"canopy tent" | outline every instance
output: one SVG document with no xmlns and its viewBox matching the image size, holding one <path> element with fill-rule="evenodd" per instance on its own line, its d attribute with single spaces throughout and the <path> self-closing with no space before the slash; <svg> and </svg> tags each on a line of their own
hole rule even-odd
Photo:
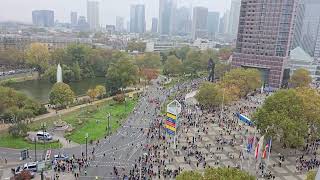
<svg viewBox="0 0 320 180">
<path fill-rule="evenodd" d="M 236 113 L 236 115 L 239 119 L 241 121 L 250 126 L 254 125 L 253 124 L 253 123 L 249 118 L 242 114 L 238 113 Z"/>
</svg>

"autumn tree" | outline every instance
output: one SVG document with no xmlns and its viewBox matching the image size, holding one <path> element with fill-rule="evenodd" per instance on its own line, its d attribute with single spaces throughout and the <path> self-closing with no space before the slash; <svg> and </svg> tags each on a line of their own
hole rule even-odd
<svg viewBox="0 0 320 180">
<path fill-rule="evenodd" d="M 296 70 L 295 70 L 291 77 L 289 81 L 291 87 L 295 88 L 298 87 L 308 87 L 310 84 L 312 80 L 311 75 L 310 77 L 310 72 L 308 70 L 304 69 L 298 69 Z"/>
<path fill-rule="evenodd" d="M 142 76 L 146 81 L 147 82 L 149 83 L 151 80 L 156 79 L 157 79 L 158 75 L 159 75 L 159 71 L 156 69 L 149 69 L 145 68 L 147 69 L 142 69 L 141 72 L 140 72 Z"/>
<path fill-rule="evenodd" d="M 97 96 L 98 93 L 97 92 L 95 89 L 88 89 L 87 93 L 87 97 L 88 95 L 93 102 L 94 100 Z"/>
<path fill-rule="evenodd" d="M 231 65 L 229 64 L 221 63 L 217 63 L 215 66 L 215 67 L 214 71 L 215 77 L 219 79 L 223 77 L 225 73 L 231 70 Z"/>
<path fill-rule="evenodd" d="M 181 60 L 176 57 L 177 56 L 172 55 L 171 57 L 170 55 L 164 65 L 163 71 L 165 75 L 178 75 L 183 73 L 183 65 Z"/>
<path fill-rule="evenodd" d="M 27 63 L 32 67 L 36 68 L 37 72 L 38 70 L 39 75 L 43 74 L 48 67 L 49 65 L 50 54 L 47 46 L 43 44 L 39 43 L 32 43 L 26 53 L 26 55 Z"/>
<path fill-rule="evenodd" d="M 49 103 L 53 105 L 60 106 L 65 106 L 73 102 L 75 96 L 73 91 L 71 89 L 69 85 L 59 82 L 61 83 L 57 83 L 53 86 L 51 91 L 49 95 Z"/>
<path fill-rule="evenodd" d="M 99 85 L 98 84 L 95 88 L 95 90 L 97 93 L 97 97 L 101 98 L 105 96 L 106 94 L 106 90 L 105 86 Z"/>
<path fill-rule="evenodd" d="M 230 48 L 221 48 L 218 53 L 219 59 L 224 60 L 225 60 L 225 61 L 229 59 L 232 54 L 232 49 Z"/>
</svg>

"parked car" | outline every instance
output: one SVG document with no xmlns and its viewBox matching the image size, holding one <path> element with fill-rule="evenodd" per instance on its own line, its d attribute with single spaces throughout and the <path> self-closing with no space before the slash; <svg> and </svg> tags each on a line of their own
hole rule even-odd
<svg viewBox="0 0 320 180">
<path fill-rule="evenodd" d="M 31 172 L 37 172 L 37 162 L 28 162 L 30 163 L 25 163 L 23 167 L 23 170 L 27 170 Z"/>
<path fill-rule="evenodd" d="M 56 154 L 58 155 L 54 155 L 54 160 L 59 161 L 65 161 L 69 160 L 69 157 L 67 155 L 63 154 Z"/>
<path fill-rule="evenodd" d="M 51 140 L 54 138 L 47 132 L 39 131 L 38 133 L 37 131 L 37 136 L 39 140 Z"/>
</svg>

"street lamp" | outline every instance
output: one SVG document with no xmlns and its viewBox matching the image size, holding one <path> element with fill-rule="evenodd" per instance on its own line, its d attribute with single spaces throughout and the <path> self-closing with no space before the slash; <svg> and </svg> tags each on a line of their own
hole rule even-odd
<svg viewBox="0 0 320 180">
<path fill-rule="evenodd" d="M 112 114 L 108 113 L 107 118 L 108 121 L 107 126 L 107 134 L 109 137 L 110 131 L 110 119 L 111 115 Z"/>
<path fill-rule="evenodd" d="M 46 136 L 44 135 L 45 133 L 46 123 L 44 123 L 46 122 L 42 123 L 42 131 L 43 135 L 44 149 L 44 154 L 47 154 L 45 153 L 46 149 Z M 45 159 L 45 156 L 44 157 Z"/>
<path fill-rule="evenodd" d="M 37 142 L 36 137 L 34 137 L 35 149 L 35 163 L 37 160 L 36 147 L 36 142 L 37 144 L 36 140 Z"/>
<path fill-rule="evenodd" d="M 87 161 L 87 142 L 88 138 L 88 134 L 87 132 L 85 136 L 86 142 L 86 163 Z"/>
</svg>

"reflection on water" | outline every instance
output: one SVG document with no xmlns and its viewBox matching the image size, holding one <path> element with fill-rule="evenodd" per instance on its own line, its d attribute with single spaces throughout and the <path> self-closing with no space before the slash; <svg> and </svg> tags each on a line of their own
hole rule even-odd
<svg viewBox="0 0 320 180">
<path fill-rule="evenodd" d="M 11 87 L 26 94 L 27 95 L 32 98 L 39 101 L 39 102 L 44 103 L 48 102 L 49 97 L 49 93 L 53 85 L 53 84 L 49 82 L 46 80 L 29 80 L 31 81 L 26 81 L 13 84 L 9 85 L 9 87 Z M 87 79 L 83 80 L 79 82 L 74 82 L 68 83 L 77 96 L 84 95 L 85 95 L 87 91 L 89 88 L 93 88 L 97 85 L 105 85 L 105 78 L 103 77 L 95 77 L 97 78 Z"/>
</svg>

